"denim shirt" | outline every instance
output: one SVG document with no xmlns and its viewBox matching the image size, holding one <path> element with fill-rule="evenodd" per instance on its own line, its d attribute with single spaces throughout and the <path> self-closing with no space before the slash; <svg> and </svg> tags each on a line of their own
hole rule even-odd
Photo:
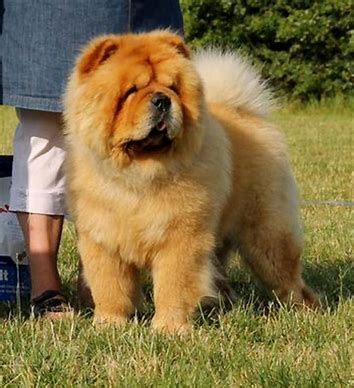
<svg viewBox="0 0 354 388">
<path fill-rule="evenodd" d="M 61 99 L 68 75 L 81 48 L 91 39 L 96 36 L 108 33 L 142 32 L 160 28 L 169 28 L 173 31 L 182 33 L 183 24 L 181 12 L 178 0 L 18 0 L 0 0 L 1 54 L 2 69 L 0 81 L 1 88 L 0 103 L 23 108 L 51 111 L 62 111 Z"/>
</svg>

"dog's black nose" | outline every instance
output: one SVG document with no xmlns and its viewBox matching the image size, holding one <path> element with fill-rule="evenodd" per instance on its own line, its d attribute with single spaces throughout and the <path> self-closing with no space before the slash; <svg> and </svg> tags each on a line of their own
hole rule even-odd
<svg viewBox="0 0 354 388">
<path fill-rule="evenodd" d="M 171 105 L 171 101 L 169 97 L 164 94 L 160 92 L 156 93 L 152 96 L 151 102 L 159 111 L 164 112 L 168 111 Z"/>
</svg>

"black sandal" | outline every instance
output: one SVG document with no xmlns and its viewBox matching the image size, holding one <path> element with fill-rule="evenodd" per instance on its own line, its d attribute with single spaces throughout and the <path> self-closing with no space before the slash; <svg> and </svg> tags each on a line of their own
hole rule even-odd
<svg viewBox="0 0 354 388">
<path fill-rule="evenodd" d="M 73 312 L 66 298 L 61 292 L 52 290 L 47 290 L 39 296 L 35 298 L 31 301 L 31 313 L 35 318 L 40 317 L 45 317 L 60 318 L 68 315 L 72 315 Z"/>
</svg>

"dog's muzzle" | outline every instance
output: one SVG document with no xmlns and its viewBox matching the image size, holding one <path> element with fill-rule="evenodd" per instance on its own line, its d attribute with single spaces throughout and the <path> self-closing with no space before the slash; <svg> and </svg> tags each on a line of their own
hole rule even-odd
<svg viewBox="0 0 354 388">
<path fill-rule="evenodd" d="M 162 153 L 167 151 L 171 148 L 173 141 L 169 136 L 167 124 L 162 120 L 152 127 L 148 135 L 144 138 L 140 140 L 134 140 L 128 141 L 125 145 L 125 151 L 132 156 L 139 154 L 151 154 Z"/>
</svg>

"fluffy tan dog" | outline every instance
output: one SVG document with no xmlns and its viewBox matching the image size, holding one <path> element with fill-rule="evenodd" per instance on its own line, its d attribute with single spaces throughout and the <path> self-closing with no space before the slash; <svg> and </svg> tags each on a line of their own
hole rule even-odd
<svg viewBox="0 0 354 388">
<path fill-rule="evenodd" d="M 315 296 L 302 280 L 300 260 L 303 245 L 301 229 L 299 225 L 296 189 L 282 136 L 265 120 L 270 104 L 270 96 L 256 73 L 236 55 L 210 51 L 202 52 L 193 59 L 181 38 L 167 31 L 157 31 L 140 35 L 103 36 L 91 42 L 79 58 L 69 82 L 65 98 L 65 114 L 68 143 L 68 172 L 69 202 L 76 224 L 85 280 L 91 289 L 95 305 L 95 321 L 123 323 L 135 310 L 140 298 L 139 270 L 146 267 L 152 271 L 156 312 L 152 324 L 154 328 L 171 332 L 188 330 L 197 304 L 205 297 L 217 297 L 218 293 L 229 293 L 224 268 L 228 249 L 236 247 L 254 274 L 269 291 L 282 301 L 311 306 L 316 303 Z"/>
</svg>

